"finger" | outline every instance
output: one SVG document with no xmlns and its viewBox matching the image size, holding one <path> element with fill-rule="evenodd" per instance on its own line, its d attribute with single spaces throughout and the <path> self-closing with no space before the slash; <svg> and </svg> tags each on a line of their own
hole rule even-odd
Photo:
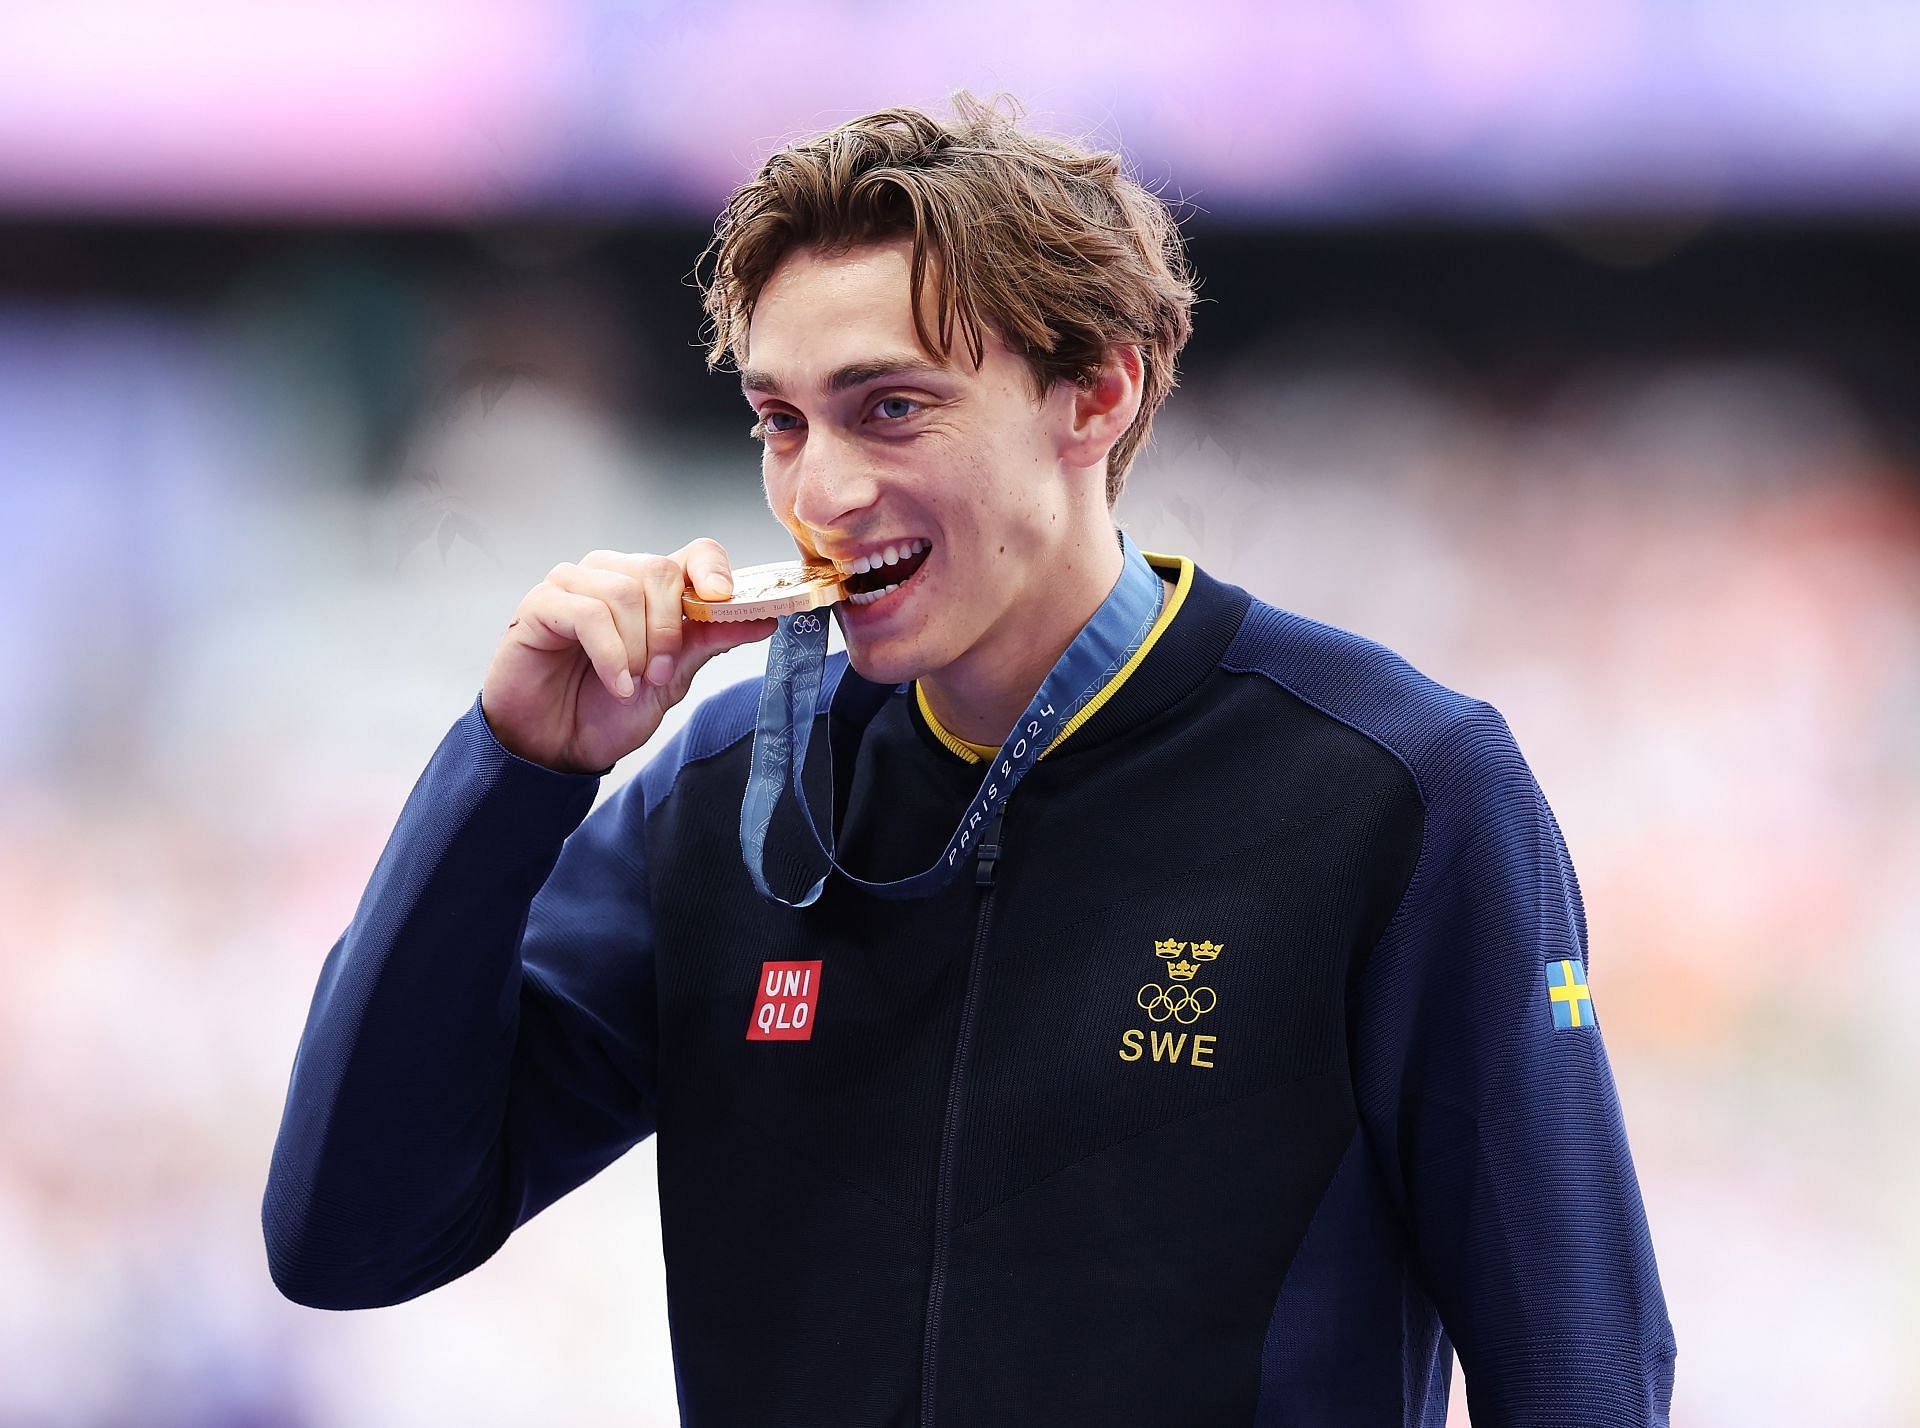
<svg viewBox="0 0 1920 1428">
<path fill-rule="evenodd" d="M 667 690 L 675 702 L 684 697 L 695 675 L 714 656 L 743 644 L 770 637 L 778 627 L 778 619 L 766 618 L 757 620 L 714 622 L 688 620 L 684 628 L 682 650 L 671 675 Z"/>
<path fill-rule="evenodd" d="M 548 581 L 568 591 L 600 600 L 609 608 L 624 648 L 625 667 L 638 679 L 643 676 L 648 653 L 646 587 L 641 581 L 621 570 L 564 563 L 549 573 Z"/>
<path fill-rule="evenodd" d="M 704 600 L 730 599 L 733 589 L 730 560 L 723 546 L 713 538 L 703 537 L 690 542 L 674 554 L 673 558 L 683 566 L 695 594 Z"/>
<path fill-rule="evenodd" d="M 543 584 L 527 602 L 528 613 L 544 627 L 573 640 L 586 654 L 602 683 L 615 697 L 623 701 L 631 699 L 635 684 L 628 670 L 625 649 L 607 605 L 599 599 Z"/>
<path fill-rule="evenodd" d="M 683 620 L 682 597 L 686 587 L 686 571 L 677 558 L 645 555 L 636 559 L 636 567 L 632 572 L 644 587 L 646 608 L 645 621 L 647 662 L 644 671 L 647 682 L 663 687 L 672 676 L 675 659 L 681 649 Z"/>
</svg>

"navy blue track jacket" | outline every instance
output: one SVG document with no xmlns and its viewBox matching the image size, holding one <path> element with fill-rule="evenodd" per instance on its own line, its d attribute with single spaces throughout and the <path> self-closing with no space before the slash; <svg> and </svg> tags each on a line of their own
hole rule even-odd
<svg viewBox="0 0 1920 1428">
<path fill-rule="evenodd" d="M 1434 683 L 1382 646 L 1258 601 L 1178 557 L 1149 557 L 1177 585 L 1145 651 L 1034 767 L 971 868 L 931 898 L 885 903 L 833 877 L 812 907 L 782 908 L 752 892 L 737 841 L 759 680 L 710 697 L 619 792 L 593 810 L 599 775 L 554 772 L 506 752 L 475 704 L 453 725 L 412 792 L 351 924 L 325 960 L 293 1070 L 262 1209 L 270 1270 L 284 1295 L 315 1308 L 364 1308 L 406 1301 L 477 1267 L 520 1225 L 655 1131 L 673 1352 L 683 1421 L 704 1425 L 1254 1425 L 1356 1428 L 1442 1424 L 1454 1350 L 1480 1427 L 1629 1428 L 1667 1423 L 1675 1345 L 1597 1015 L 1580 890 L 1555 818 L 1497 709 Z M 826 720 L 805 772 L 820 809 L 834 781 L 840 861 L 869 878 L 903 877 L 932 863 L 981 780 L 977 752 L 938 727 L 908 684 L 860 732 Z M 774 815 L 775 876 L 798 891 L 815 877 L 788 799 Z M 835 654 L 826 687 L 859 680 Z"/>
</svg>

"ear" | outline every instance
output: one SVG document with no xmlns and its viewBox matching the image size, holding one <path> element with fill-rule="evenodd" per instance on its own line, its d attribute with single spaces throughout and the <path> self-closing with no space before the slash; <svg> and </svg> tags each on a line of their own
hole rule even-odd
<svg viewBox="0 0 1920 1428">
<path fill-rule="evenodd" d="M 1075 468 L 1104 467 L 1108 454 L 1133 423 L 1143 398 L 1144 362 L 1138 345 L 1121 344 L 1108 348 L 1106 360 L 1085 385 L 1067 385 L 1071 406 L 1058 443 L 1062 463 Z"/>
</svg>

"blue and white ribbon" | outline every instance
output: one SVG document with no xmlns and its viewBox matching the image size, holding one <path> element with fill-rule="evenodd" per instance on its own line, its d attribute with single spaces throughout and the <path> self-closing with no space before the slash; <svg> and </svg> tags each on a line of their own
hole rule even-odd
<svg viewBox="0 0 1920 1428">
<path fill-rule="evenodd" d="M 831 807 L 823 841 L 801 785 L 825 665 L 827 636 L 825 612 L 809 611 L 782 618 L 772 641 L 760 697 L 749 779 L 741 810 L 740 843 L 748 871 L 759 894 L 787 906 L 804 907 L 815 901 L 833 870 L 872 894 L 892 900 L 932 895 L 951 879 L 982 827 L 1004 808 L 1016 786 L 1069 722 L 1111 680 L 1142 645 L 1160 612 L 1162 580 L 1122 531 L 1123 569 L 1111 592 L 1054 665 L 986 771 L 982 783 L 939 859 L 922 873 L 882 883 L 861 878 L 833 860 Z M 765 871 L 767 832 L 784 788 L 793 790 L 814 843 L 826 857 L 828 867 L 800 899 L 789 899 L 770 888 Z M 866 702 L 853 715 L 864 726 L 884 700 Z"/>
</svg>

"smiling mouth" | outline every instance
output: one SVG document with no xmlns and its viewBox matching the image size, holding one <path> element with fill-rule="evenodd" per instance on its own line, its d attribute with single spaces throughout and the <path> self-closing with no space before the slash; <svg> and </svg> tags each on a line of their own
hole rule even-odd
<svg viewBox="0 0 1920 1428">
<path fill-rule="evenodd" d="M 925 562 L 932 550 L 929 545 L 914 555 L 900 560 L 895 564 L 878 566 L 866 572 L 846 576 L 841 584 L 849 597 L 877 595 L 892 587 L 905 583 Z"/>
</svg>

